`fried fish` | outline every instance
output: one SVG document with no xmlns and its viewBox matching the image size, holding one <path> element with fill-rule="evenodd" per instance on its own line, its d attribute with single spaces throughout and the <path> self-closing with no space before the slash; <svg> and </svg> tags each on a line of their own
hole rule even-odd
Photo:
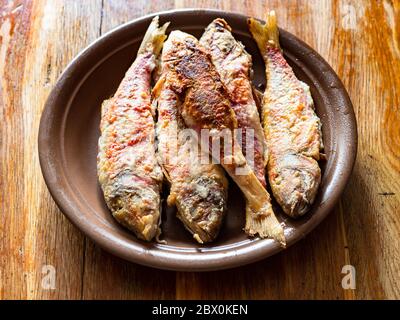
<svg viewBox="0 0 400 320">
<path fill-rule="evenodd" d="M 171 186 L 167 201 L 169 206 L 176 205 L 177 209 L 177 216 L 188 230 L 192 233 L 194 238 L 200 243 L 212 242 L 217 236 L 227 209 L 227 193 L 228 183 L 222 168 L 218 164 L 202 163 L 202 156 L 209 157 L 200 153 L 197 141 L 193 136 L 191 130 L 187 129 L 179 113 L 179 98 L 174 91 L 169 88 L 168 78 L 166 81 L 161 82 L 153 89 L 153 94 L 157 102 L 158 113 L 157 136 L 159 161 Z"/>
<path fill-rule="evenodd" d="M 221 164 L 228 173 L 241 189 L 253 213 L 251 219 L 251 227 L 246 231 L 251 234 L 258 234 L 262 237 L 270 237 L 278 241 L 281 245 L 285 246 L 285 239 L 283 229 L 273 213 L 269 195 L 248 164 L 237 141 L 234 131 L 237 127 L 237 120 L 227 91 L 220 78 L 208 52 L 195 37 L 180 31 L 172 31 L 164 45 L 163 54 L 163 63 L 165 70 L 165 75 L 158 81 L 168 81 L 170 89 L 180 98 L 179 110 L 186 126 L 194 129 L 200 142 L 203 142 L 202 133 L 207 130 L 211 143 L 211 148 L 207 150 L 215 159 L 216 155 L 212 151 L 212 147 L 216 141 L 227 140 L 232 144 L 229 151 L 222 145 L 218 150 Z"/>
<path fill-rule="evenodd" d="M 235 113 L 238 127 L 241 131 L 240 137 L 242 150 L 250 167 L 251 167 L 261 184 L 266 187 L 265 173 L 266 161 L 268 157 L 266 143 L 255 98 L 253 94 L 254 92 L 250 77 L 252 70 L 252 58 L 246 51 L 243 45 L 238 41 L 234 37 L 231 33 L 232 29 L 224 19 L 217 18 L 207 27 L 199 42 L 210 52 L 212 61 L 216 69 L 220 76 L 222 82 L 225 86 L 232 102 L 231 106 Z M 252 213 L 250 211 L 250 207 L 247 203 L 246 208 L 246 231 L 251 232 Z"/>
<path fill-rule="evenodd" d="M 154 111 L 150 101 L 151 95 L 150 89 L 152 72 L 156 65 L 156 59 L 166 38 L 165 33 L 168 24 L 158 28 L 158 16 L 151 23 L 145 35 L 134 62 L 127 72 L 113 97 L 103 103 L 102 107 L 100 127 L 101 131 L 98 146 L 99 151 L 97 161 L 98 176 L 105 200 L 115 219 L 121 224 L 135 233 L 140 238 L 149 241 L 160 233 L 159 225 L 160 221 L 160 194 L 163 177 L 162 171 L 157 161 L 155 151 L 155 134 Z"/>
<path fill-rule="evenodd" d="M 320 153 L 323 148 L 321 126 L 320 120 L 314 110 L 313 100 L 308 85 L 298 79 L 284 57 L 279 42 L 279 32 L 275 12 L 271 11 L 267 14 L 265 26 L 251 17 L 248 21 L 249 28 L 257 44 L 265 62 L 266 68 L 267 86 L 264 94 L 262 106 L 262 119 L 269 152 L 269 156 L 267 169 L 269 181 L 274 196 L 286 214 L 292 217 L 297 217 L 306 213 L 309 209 L 315 198 L 321 179 L 321 171 L 317 161 L 322 157 Z"/>
</svg>

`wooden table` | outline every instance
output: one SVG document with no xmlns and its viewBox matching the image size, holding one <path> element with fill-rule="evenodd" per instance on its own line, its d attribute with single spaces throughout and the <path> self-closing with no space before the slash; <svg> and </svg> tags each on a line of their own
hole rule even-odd
<svg viewBox="0 0 400 320">
<path fill-rule="evenodd" d="M 400 1 L 374 1 L 308 1 L 194 1 L 110 0 L 60 1 L 56 0 L 18 1 L 0 0 L 0 65 L 1 83 L 0 100 L 1 120 L 0 237 L 0 299 L 151 299 L 222 298 L 243 299 L 309 299 L 400 298 L 400 40 Z M 38 125 L 46 98 L 63 69 L 76 54 L 98 37 L 119 24 L 152 12 L 185 7 L 204 7 L 224 9 L 262 18 L 266 6 L 276 9 L 282 27 L 309 43 L 333 66 L 346 86 L 353 102 L 358 123 L 359 141 L 358 157 L 351 180 L 334 212 L 305 239 L 282 253 L 258 263 L 232 270 L 208 273 L 187 273 L 160 271 L 125 262 L 103 251 L 86 238 L 60 213 L 45 186 L 39 166 L 37 148 Z M 350 264 L 356 269 L 356 290 L 342 288 L 342 267 Z M 55 285 L 45 277 L 55 270 Z"/>
</svg>

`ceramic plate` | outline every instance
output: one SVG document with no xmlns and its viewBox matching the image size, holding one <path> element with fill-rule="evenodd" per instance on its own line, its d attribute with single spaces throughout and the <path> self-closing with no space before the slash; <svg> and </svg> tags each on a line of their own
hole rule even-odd
<svg viewBox="0 0 400 320">
<path fill-rule="evenodd" d="M 41 120 L 39 136 L 39 150 L 40 162 L 44 177 L 51 194 L 61 210 L 82 232 L 107 251 L 130 261 L 157 268 L 174 270 L 201 271 L 229 268 L 254 262 L 272 255 L 283 249 L 273 241 L 268 239 L 248 238 L 243 231 L 245 213 L 243 197 L 234 183 L 230 183 L 228 212 L 218 239 L 213 243 L 199 246 L 175 216 L 175 209 L 164 206 L 162 218 L 163 239 L 169 244 L 147 243 L 139 239 L 115 222 L 106 206 L 97 180 L 96 167 L 97 143 L 99 135 L 100 109 L 101 102 L 112 95 L 135 57 L 143 36 L 154 14 L 132 21 L 113 30 L 94 42 L 72 61 L 61 76 L 48 98 Z M 355 118 L 351 102 L 343 85 L 331 67 L 310 47 L 288 32 L 281 30 L 281 45 L 287 59 L 298 77 L 310 86 L 317 113 L 321 120 L 327 161 L 321 163 L 323 173 L 321 186 L 315 202 L 310 212 L 300 219 L 294 220 L 283 215 L 279 207 L 275 206 L 279 219 L 285 223 L 285 230 L 288 246 L 293 245 L 317 226 L 330 212 L 339 198 L 351 173 L 355 159 L 357 146 L 357 135 Z M 244 44 L 248 52 L 252 54 L 255 74 L 254 83 L 259 86 L 265 85 L 264 65 L 256 46 L 247 28 L 246 16 L 219 11 L 190 9 L 159 13 L 161 22 L 171 21 L 169 30 L 178 29 L 200 37 L 205 27 L 215 18 L 222 17 L 233 27 L 234 36 Z"/>
</svg>

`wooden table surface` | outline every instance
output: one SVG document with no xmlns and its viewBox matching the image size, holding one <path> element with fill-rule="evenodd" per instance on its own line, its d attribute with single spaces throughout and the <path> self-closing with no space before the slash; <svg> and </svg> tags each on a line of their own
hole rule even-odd
<svg viewBox="0 0 400 320">
<path fill-rule="evenodd" d="M 183 299 L 187 298 L 276 299 L 331 299 L 400 298 L 400 45 L 400 4 L 399 0 L 371 1 L 346 0 L 248 1 L 241 0 L 225 1 L 80 0 L 66 1 L 56 0 L 14 1 L 0 0 L 0 70 L 1 80 L 0 103 L 0 154 L 1 158 L 0 195 L 0 299 Z M 176 8 L 192 7 L 217 8 L 262 18 L 266 6 L 276 9 L 281 27 L 295 34 L 316 49 L 335 69 L 347 88 L 353 103 L 358 123 L 359 143 L 358 158 L 350 181 L 339 203 L 329 217 L 306 238 L 287 250 L 261 262 L 228 271 L 204 273 L 188 273 L 160 271 L 126 262 L 103 251 L 82 235 L 58 210 L 45 185 L 38 162 L 37 139 L 39 120 L 46 99 L 61 72 L 72 58 L 96 38 L 120 24 L 149 13 Z M 355 269 L 356 289 L 342 288 L 342 267 L 351 264 Z M 54 271 L 56 283 L 49 285 L 47 276 Z"/>
</svg>

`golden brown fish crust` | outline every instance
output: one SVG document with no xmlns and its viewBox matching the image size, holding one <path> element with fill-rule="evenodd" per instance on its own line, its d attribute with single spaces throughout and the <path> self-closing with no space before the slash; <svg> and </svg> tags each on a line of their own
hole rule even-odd
<svg viewBox="0 0 400 320">
<path fill-rule="evenodd" d="M 180 111 L 186 125 L 195 130 L 199 136 L 202 129 L 209 129 L 212 142 L 220 138 L 225 128 L 231 135 L 232 149 L 229 154 L 224 154 L 224 147 L 220 148 L 222 166 L 239 186 L 244 194 L 249 205 L 254 212 L 252 222 L 245 231 L 252 235 L 258 234 L 262 237 L 272 237 L 285 246 L 283 229 L 273 213 L 269 195 L 247 163 L 233 132 L 237 125 L 235 114 L 232 108 L 230 99 L 225 87 L 221 81 L 208 53 L 199 43 L 197 39 L 190 35 L 179 31 L 173 31 L 164 45 L 163 54 L 163 62 L 167 72 L 166 77 L 172 89 L 181 99 Z"/>
<path fill-rule="evenodd" d="M 262 118 L 267 142 L 269 150 L 268 177 L 274 196 L 287 215 L 294 217 L 300 216 L 308 211 L 315 198 L 321 179 L 321 171 L 317 161 L 320 159 L 320 152 L 323 148 L 321 127 L 321 123 L 314 110 L 313 102 L 309 88 L 306 84 L 297 79 L 292 69 L 284 58 L 279 45 L 279 36 L 275 13 L 271 11 L 267 16 L 265 26 L 254 19 L 249 19 L 249 29 L 257 43 L 265 62 L 266 67 L 267 87 L 264 94 Z"/>
<path fill-rule="evenodd" d="M 218 18 L 209 24 L 199 42 L 210 52 L 212 60 L 220 76 L 221 80 L 225 86 L 232 102 L 231 106 L 235 113 L 238 125 L 241 130 L 241 147 L 248 163 L 256 175 L 261 184 L 266 188 L 265 171 L 268 154 L 263 129 L 261 125 L 258 109 L 255 98 L 253 94 L 254 90 L 250 79 L 250 75 L 252 71 L 252 61 L 251 57 L 245 50 L 244 46 L 234 38 L 231 32 L 231 28 L 224 19 Z M 253 214 L 247 202 L 246 207 L 246 229 L 250 229 Z"/>
<path fill-rule="evenodd" d="M 221 166 L 212 163 L 206 164 L 201 163 L 202 154 L 199 153 L 197 141 L 191 135 L 190 130 L 186 128 L 178 110 L 180 102 L 176 93 L 169 88 L 168 80 L 158 82 L 153 92 L 157 101 L 158 114 L 157 131 L 159 161 L 171 186 L 168 204 L 177 206 L 177 215 L 187 229 L 192 233 L 194 238 L 200 243 L 212 242 L 217 236 L 227 209 L 227 191 L 228 183 Z"/>
<path fill-rule="evenodd" d="M 103 103 L 100 130 L 99 147 L 97 168 L 99 180 L 106 202 L 114 217 L 117 221 L 132 231 L 140 238 L 149 241 L 159 233 L 160 213 L 160 194 L 163 175 L 160 167 L 157 162 L 154 143 L 155 136 L 154 111 L 150 102 L 150 94 L 151 74 L 155 66 L 156 55 L 161 48 L 159 43 L 164 41 L 166 25 L 158 29 L 158 17 L 156 17 L 149 27 L 135 61 L 127 72 L 114 96 Z"/>
<path fill-rule="evenodd" d="M 220 76 L 222 82 L 225 86 L 230 96 L 232 103 L 232 108 L 235 113 L 238 125 L 238 128 L 242 129 L 241 143 L 243 152 L 249 164 L 264 187 L 266 186 L 265 175 L 266 162 L 263 156 L 267 151 L 264 133 L 260 122 L 260 118 L 255 100 L 253 94 L 253 89 L 250 77 L 252 62 L 251 56 L 246 52 L 244 46 L 234 38 L 231 32 L 231 28 L 224 19 L 218 18 L 213 21 L 206 29 L 199 42 L 210 52 L 212 60 Z M 254 141 L 246 141 L 246 133 L 250 128 L 253 132 Z M 251 154 L 247 155 L 248 150 Z"/>
</svg>

